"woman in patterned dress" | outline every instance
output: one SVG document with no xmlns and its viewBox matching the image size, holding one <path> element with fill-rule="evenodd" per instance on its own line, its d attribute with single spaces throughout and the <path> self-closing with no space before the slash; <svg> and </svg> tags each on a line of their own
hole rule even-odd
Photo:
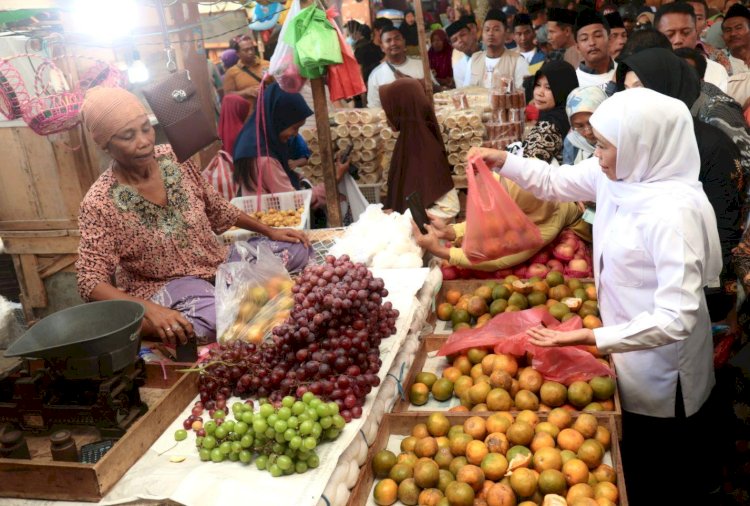
<svg viewBox="0 0 750 506">
<path fill-rule="evenodd" d="M 309 243 L 302 231 L 271 228 L 252 218 L 229 203 L 202 177 L 197 167 L 190 161 L 179 164 L 169 145 L 155 146 L 155 134 L 145 110 L 137 97 L 124 89 L 97 87 L 88 92 L 82 109 L 84 122 L 93 139 L 114 161 L 91 187 L 81 203 L 79 221 L 81 237 L 76 265 L 80 295 L 87 301 L 118 299 L 132 300 L 143 304 L 146 309 L 142 333 L 173 344 L 178 340 L 183 343 L 194 337 L 199 343 L 215 339 L 216 323 L 213 280 L 218 266 L 230 258 L 230 251 L 215 236 L 234 226 L 256 232 L 268 238 L 273 251 L 284 258 L 288 269 L 300 268 L 308 261 Z"/>
</svg>

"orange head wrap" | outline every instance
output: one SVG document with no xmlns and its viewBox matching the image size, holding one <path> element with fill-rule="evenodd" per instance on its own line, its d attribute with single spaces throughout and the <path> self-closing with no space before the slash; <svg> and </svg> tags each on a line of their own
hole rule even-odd
<svg viewBox="0 0 750 506">
<path fill-rule="evenodd" d="M 82 109 L 83 121 L 94 140 L 101 148 L 105 148 L 115 134 L 133 120 L 147 113 L 139 99 L 133 94 L 122 88 L 114 88 L 97 86 L 89 90 L 86 94 Z"/>
</svg>

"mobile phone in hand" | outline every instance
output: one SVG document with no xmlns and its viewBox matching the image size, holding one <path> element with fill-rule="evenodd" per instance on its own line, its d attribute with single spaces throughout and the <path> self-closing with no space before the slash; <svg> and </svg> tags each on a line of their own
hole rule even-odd
<svg viewBox="0 0 750 506">
<path fill-rule="evenodd" d="M 425 225 L 427 225 L 431 223 L 422 202 L 420 194 L 418 192 L 414 192 L 409 195 L 405 199 L 411 213 L 413 219 L 422 234 L 427 234 L 428 232 Z"/>
</svg>

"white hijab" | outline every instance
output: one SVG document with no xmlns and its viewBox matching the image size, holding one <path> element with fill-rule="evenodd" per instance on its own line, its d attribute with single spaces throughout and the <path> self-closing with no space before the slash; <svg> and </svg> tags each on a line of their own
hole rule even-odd
<svg viewBox="0 0 750 506">
<path fill-rule="evenodd" d="M 649 208 L 661 205 L 666 201 L 674 205 L 700 210 L 704 223 L 695 223 L 696 227 L 702 226 L 709 245 L 709 251 L 704 251 L 703 283 L 709 286 L 717 286 L 722 264 L 722 259 L 716 217 L 699 181 L 700 159 L 691 114 L 683 102 L 645 88 L 635 88 L 618 93 L 603 102 L 591 117 L 590 122 L 596 131 L 617 147 L 616 172 L 617 181 L 607 181 L 608 197 L 619 207 L 627 210 L 647 212 Z"/>
</svg>

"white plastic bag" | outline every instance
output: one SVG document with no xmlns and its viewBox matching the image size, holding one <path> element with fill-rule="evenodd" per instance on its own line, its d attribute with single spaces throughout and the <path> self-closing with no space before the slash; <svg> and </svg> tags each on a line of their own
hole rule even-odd
<svg viewBox="0 0 750 506">
<path fill-rule="evenodd" d="M 282 90 L 291 93 L 299 93 L 307 81 L 301 76 L 297 67 L 294 62 L 294 48 L 285 42 L 285 34 L 288 27 L 296 16 L 301 11 L 300 0 L 293 0 L 278 37 L 278 41 L 270 62 L 269 72 L 278 83 Z"/>
<path fill-rule="evenodd" d="M 354 180 L 347 172 L 338 184 L 339 193 L 346 195 L 346 200 L 340 203 L 342 217 L 346 214 L 347 210 L 351 209 L 352 221 L 356 222 L 369 204 Z"/>
<path fill-rule="evenodd" d="M 255 252 L 250 251 L 246 243 L 236 243 L 242 259 L 238 262 L 228 262 L 221 264 L 217 270 L 215 290 L 215 301 L 217 317 L 217 341 L 221 343 L 235 339 L 240 339 L 257 344 L 279 323 L 287 317 L 293 304 L 291 293 L 292 282 L 280 259 L 276 257 L 267 245 L 261 243 Z M 252 265 L 248 260 L 253 256 L 258 259 Z"/>
</svg>

